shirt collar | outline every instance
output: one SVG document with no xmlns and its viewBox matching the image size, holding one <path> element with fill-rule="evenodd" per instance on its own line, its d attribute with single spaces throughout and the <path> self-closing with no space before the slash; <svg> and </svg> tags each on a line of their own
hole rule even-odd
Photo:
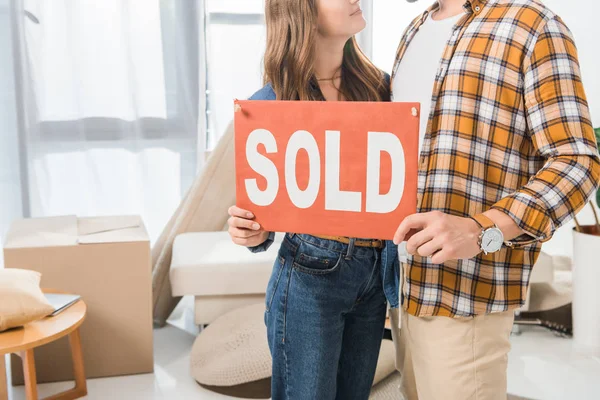
<svg viewBox="0 0 600 400">
<path fill-rule="evenodd" d="M 487 2 L 487 0 L 472 0 L 468 1 L 463 5 L 464 9 L 468 12 L 475 13 L 477 16 L 482 11 Z"/>
<path fill-rule="evenodd" d="M 467 13 L 472 14 L 472 13 L 477 15 L 480 14 L 488 0 L 468 0 L 464 3 L 463 8 Z M 433 5 L 423 12 L 420 22 L 423 23 L 427 18 L 429 14 L 433 12 L 439 8 L 439 3 L 436 1 Z"/>
</svg>

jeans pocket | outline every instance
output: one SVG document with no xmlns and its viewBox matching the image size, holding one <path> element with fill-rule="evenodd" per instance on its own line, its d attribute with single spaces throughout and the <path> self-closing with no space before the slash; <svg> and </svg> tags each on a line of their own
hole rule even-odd
<svg viewBox="0 0 600 400">
<path fill-rule="evenodd" d="M 323 249 L 308 243 L 302 243 L 294 259 L 293 264 L 294 269 L 308 274 L 317 275 L 323 275 L 332 273 L 338 270 L 342 263 L 343 257 L 341 253 Z"/>
<path fill-rule="evenodd" d="M 267 287 L 265 295 L 265 304 L 266 312 L 270 311 L 278 286 L 282 276 L 285 264 L 285 260 L 283 256 L 279 253 L 275 262 Z"/>
</svg>

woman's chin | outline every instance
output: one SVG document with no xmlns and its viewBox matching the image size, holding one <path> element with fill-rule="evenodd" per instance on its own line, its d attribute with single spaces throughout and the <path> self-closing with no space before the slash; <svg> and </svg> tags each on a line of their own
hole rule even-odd
<svg viewBox="0 0 600 400">
<path fill-rule="evenodd" d="M 356 30 L 355 34 L 357 34 L 361 32 L 367 27 L 367 23 L 365 19 L 363 17 L 362 20 L 356 24 Z"/>
</svg>

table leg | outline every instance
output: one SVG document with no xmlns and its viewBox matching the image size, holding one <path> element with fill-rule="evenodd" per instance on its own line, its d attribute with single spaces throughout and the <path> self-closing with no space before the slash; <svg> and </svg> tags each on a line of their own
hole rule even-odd
<svg viewBox="0 0 600 400">
<path fill-rule="evenodd" d="M 23 364 L 25 385 L 25 392 L 27 400 L 38 400 L 36 372 L 34 354 L 34 349 L 30 349 L 20 353 Z"/>
<path fill-rule="evenodd" d="M 7 384 L 6 365 L 5 355 L 4 354 L 0 354 L 0 400 L 8 400 L 8 388 Z"/>
<path fill-rule="evenodd" d="M 87 395 L 87 386 L 84 366 L 84 362 L 79 329 L 75 329 L 69 336 L 70 345 L 71 349 L 75 381 L 75 387 L 72 389 L 46 398 L 43 400 L 68 400 L 77 399 L 86 395 Z"/>
<path fill-rule="evenodd" d="M 80 333 L 79 329 L 77 329 L 71 333 L 69 337 L 72 354 L 73 366 L 74 366 L 75 386 L 75 390 L 77 391 L 83 396 L 87 394 L 87 387 L 84 363 L 83 353 L 81 343 Z"/>
</svg>

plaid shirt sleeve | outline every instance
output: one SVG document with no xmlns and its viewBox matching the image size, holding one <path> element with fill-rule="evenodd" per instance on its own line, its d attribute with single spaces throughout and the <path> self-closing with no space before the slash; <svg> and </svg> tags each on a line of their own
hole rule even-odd
<svg viewBox="0 0 600 400">
<path fill-rule="evenodd" d="M 570 31 L 558 16 L 547 22 L 539 33 L 524 61 L 524 100 L 528 129 L 536 156 L 542 157 L 545 163 L 526 185 L 491 206 L 509 215 L 529 237 L 523 235 L 512 242 L 515 247 L 538 241 L 548 241 L 557 228 L 569 220 L 582 208 L 597 186 L 600 179 L 600 165 L 595 136 L 582 83 L 576 48 Z M 522 236 L 530 240 L 521 240 Z"/>
</svg>

